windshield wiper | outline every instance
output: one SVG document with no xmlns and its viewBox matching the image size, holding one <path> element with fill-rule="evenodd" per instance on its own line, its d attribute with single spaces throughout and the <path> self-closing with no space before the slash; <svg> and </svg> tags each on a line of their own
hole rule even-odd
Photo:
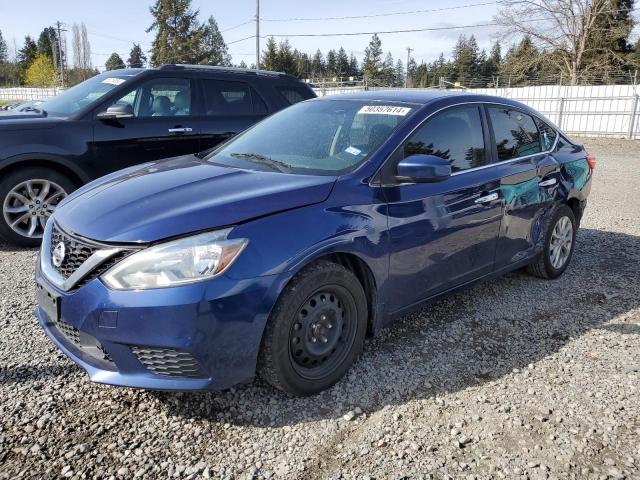
<svg viewBox="0 0 640 480">
<path fill-rule="evenodd" d="M 255 163 L 265 164 L 273 169 L 282 173 L 288 173 L 292 171 L 291 166 L 285 163 L 265 156 L 260 154 L 254 153 L 231 153 L 230 156 L 240 159 L 245 160 L 252 161 Z"/>
<path fill-rule="evenodd" d="M 31 111 L 40 113 L 45 116 L 47 116 L 47 114 L 46 110 L 37 108 L 32 106 L 29 106 L 22 111 L 27 112 L 31 112 Z"/>
</svg>

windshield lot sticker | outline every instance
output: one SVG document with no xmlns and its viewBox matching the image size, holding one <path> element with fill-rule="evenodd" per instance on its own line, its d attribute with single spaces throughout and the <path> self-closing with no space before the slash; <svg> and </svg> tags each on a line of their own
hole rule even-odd
<svg viewBox="0 0 640 480">
<path fill-rule="evenodd" d="M 351 154 L 355 156 L 359 155 L 361 152 L 361 150 L 351 146 L 350 146 L 345 149 L 345 152 Z"/>
<path fill-rule="evenodd" d="M 378 105 L 368 105 L 362 107 L 358 112 L 358 114 L 367 114 L 390 115 L 404 116 L 410 112 L 411 108 L 403 107 L 390 106 Z"/>
<path fill-rule="evenodd" d="M 125 80 L 120 78 L 110 77 L 105 79 L 100 83 L 116 85 L 119 85 L 125 82 Z"/>
</svg>

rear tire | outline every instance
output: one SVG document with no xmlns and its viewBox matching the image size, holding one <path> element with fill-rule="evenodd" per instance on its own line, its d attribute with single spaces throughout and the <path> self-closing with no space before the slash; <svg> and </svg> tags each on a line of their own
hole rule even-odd
<svg viewBox="0 0 640 480">
<path fill-rule="evenodd" d="M 540 278 L 549 279 L 554 279 L 562 275 L 570 263 L 575 247 L 575 243 L 577 228 L 577 223 L 572 209 L 568 206 L 563 204 L 557 207 L 551 214 L 545 226 L 544 248 L 536 261 L 527 267 L 529 273 Z"/>
<path fill-rule="evenodd" d="M 28 167 L 15 170 L 6 175 L 0 182 L 0 237 L 10 243 L 21 246 L 31 247 L 40 245 L 45 222 L 54 210 L 56 205 L 65 197 L 75 189 L 75 185 L 65 176 L 51 169 L 42 167 Z"/>
<path fill-rule="evenodd" d="M 264 333 L 258 364 L 259 375 L 272 385 L 291 395 L 300 396 L 312 395 L 330 387 L 343 377 L 362 351 L 367 327 L 368 312 L 366 296 L 362 286 L 353 273 L 340 265 L 325 261 L 320 261 L 309 266 L 295 276 L 281 294 L 271 314 Z"/>
</svg>

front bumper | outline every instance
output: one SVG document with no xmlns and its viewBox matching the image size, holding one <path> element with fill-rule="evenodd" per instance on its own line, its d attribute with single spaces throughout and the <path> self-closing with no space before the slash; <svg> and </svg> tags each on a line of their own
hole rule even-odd
<svg viewBox="0 0 640 480">
<path fill-rule="evenodd" d="M 164 390 L 218 390 L 249 381 L 254 377 L 257 357 L 263 330 L 279 289 L 280 279 L 276 276 L 266 276 L 248 280 L 235 280 L 224 275 L 209 281 L 180 287 L 141 291 L 115 291 L 109 289 L 97 278 L 74 291 L 64 293 L 46 279 L 37 263 L 36 276 L 37 283 L 59 299 L 59 319 L 52 318 L 39 305 L 36 315 L 45 332 L 63 352 L 86 371 L 92 381 L 119 386 Z"/>
</svg>

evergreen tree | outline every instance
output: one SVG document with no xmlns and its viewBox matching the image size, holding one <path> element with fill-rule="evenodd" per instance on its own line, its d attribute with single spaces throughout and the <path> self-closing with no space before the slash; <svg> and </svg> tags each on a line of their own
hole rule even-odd
<svg viewBox="0 0 640 480">
<path fill-rule="evenodd" d="M 277 71 L 278 71 L 295 75 L 297 74 L 297 66 L 296 59 L 292 50 L 288 39 L 279 44 L 278 48 L 277 57 Z"/>
<path fill-rule="evenodd" d="M 238 68 L 242 68 L 244 69 L 248 68 L 246 62 L 243 60 L 242 59 L 238 65 Z"/>
<path fill-rule="evenodd" d="M 463 35 L 461 35 L 458 40 L 454 49 L 453 60 L 453 64 L 454 76 L 456 80 L 464 81 L 468 81 L 477 75 L 479 70 L 479 55 L 478 46 L 474 36 L 473 35 L 468 39 Z"/>
<path fill-rule="evenodd" d="M 6 42 L 3 37 L 1 31 L 0 32 L 0 63 L 4 63 L 8 61 L 8 51 Z"/>
<path fill-rule="evenodd" d="M 51 42 L 57 42 L 57 35 L 56 30 L 52 27 L 46 27 L 40 34 L 37 43 L 38 53 L 48 56 L 50 58 L 54 58 L 54 48 Z"/>
<path fill-rule="evenodd" d="M 141 48 L 139 44 L 134 44 L 130 52 L 127 64 L 129 68 L 142 68 L 146 64 L 147 58 Z"/>
<path fill-rule="evenodd" d="M 336 71 L 337 75 L 343 77 L 348 75 L 350 70 L 349 59 L 343 47 L 339 48 L 336 58 Z"/>
<path fill-rule="evenodd" d="M 394 79 L 395 86 L 400 87 L 404 86 L 405 80 L 405 72 L 403 63 L 399 58 L 395 64 Z"/>
<path fill-rule="evenodd" d="M 266 70 L 277 71 L 278 65 L 277 66 L 278 58 L 278 48 L 274 38 L 270 36 L 266 43 L 266 49 L 262 52 L 261 57 L 261 64 L 259 68 L 262 68 Z"/>
<path fill-rule="evenodd" d="M 299 78 L 309 78 L 311 70 L 310 63 L 309 55 L 295 50 L 294 54 L 296 61 L 296 76 Z"/>
<path fill-rule="evenodd" d="M 201 25 L 197 18 L 199 12 L 191 9 L 191 0 L 156 0 L 155 4 L 149 8 L 154 20 L 146 32 L 154 31 L 156 36 L 152 44 L 151 55 L 151 64 L 155 66 L 170 63 L 197 64 L 206 60 L 206 53 L 204 49 L 204 42 L 206 31 L 205 26 Z"/>
<path fill-rule="evenodd" d="M 324 59 L 322 52 L 318 49 L 314 55 L 311 60 L 311 73 L 314 78 L 320 78 L 324 77 L 325 73 L 325 68 L 326 70 Z"/>
<path fill-rule="evenodd" d="M 337 53 L 332 49 L 327 53 L 326 66 L 326 71 L 327 75 L 332 77 L 336 75 L 338 70 L 337 67 Z"/>
<path fill-rule="evenodd" d="M 32 64 L 36 57 L 38 53 L 37 44 L 28 34 L 25 38 L 25 42 L 23 47 L 18 51 L 17 59 L 23 69 L 26 70 Z"/>
<path fill-rule="evenodd" d="M 539 51 L 533 43 L 530 37 L 526 36 L 516 45 L 507 50 L 501 70 L 502 75 L 509 78 L 504 80 L 512 84 L 517 84 L 528 78 L 538 76 L 545 59 L 543 54 Z"/>
<path fill-rule="evenodd" d="M 416 61 L 411 57 L 410 57 L 407 69 L 408 74 L 407 85 L 410 87 L 415 87 L 419 85 L 419 79 L 417 75 L 417 69 L 418 67 Z"/>
<path fill-rule="evenodd" d="M 363 68 L 364 75 L 370 79 L 377 80 L 381 78 L 383 65 L 382 58 L 383 50 L 382 52 L 381 41 L 377 34 L 374 34 L 369 44 L 365 50 L 365 55 L 362 68 Z"/>
<path fill-rule="evenodd" d="M 360 66 L 359 68 L 359 63 L 356 57 L 353 53 L 350 54 L 349 63 L 348 76 L 351 77 L 357 77 L 361 75 Z"/>
<path fill-rule="evenodd" d="M 209 65 L 231 66 L 231 57 L 228 52 L 228 48 L 219 29 L 216 21 L 213 16 L 210 16 L 205 27 L 205 39 L 204 37 L 205 58 L 204 62 Z"/>
<path fill-rule="evenodd" d="M 382 66 L 381 79 L 386 86 L 393 86 L 395 83 L 395 69 L 393 57 L 391 53 L 392 52 L 388 52 L 386 56 Z"/>
<path fill-rule="evenodd" d="M 121 57 L 116 53 L 114 51 L 105 63 L 105 67 L 107 71 L 126 68 L 125 64 Z"/>
</svg>

